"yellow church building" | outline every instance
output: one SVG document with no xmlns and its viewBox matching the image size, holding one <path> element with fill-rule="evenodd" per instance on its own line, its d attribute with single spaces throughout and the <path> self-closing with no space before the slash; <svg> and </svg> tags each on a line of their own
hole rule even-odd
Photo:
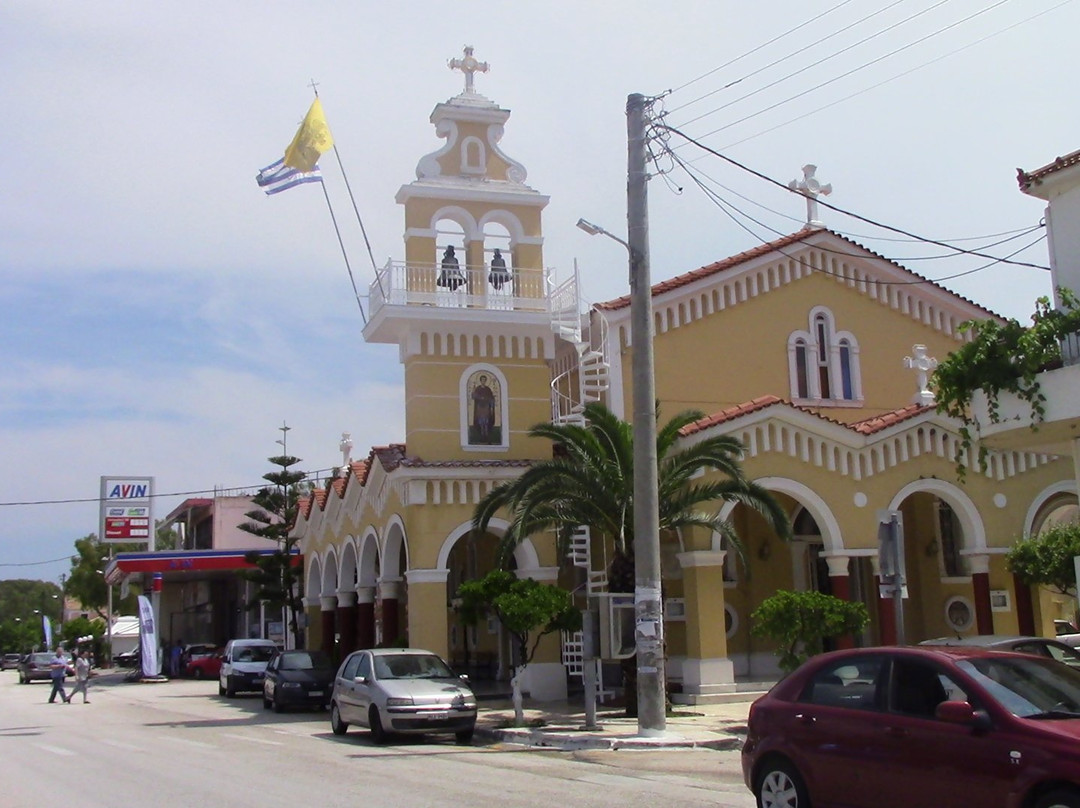
<svg viewBox="0 0 1080 808">
<path fill-rule="evenodd" d="M 730 506 L 729 514 L 747 550 L 747 570 L 717 536 L 694 530 L 661 538 L 668 679 L 684 702 L 701 702 L 734 689 L 736 677 L 763 679 L 777 675 L 774 648 L 750 634 L 750 613 L 777 589 L 814 589 L 867 604 L 873 620 L 864 635 L 849 642 L 886 645 L 897 641 L 894 600 L 881 596 L 877 535 L 882 511 L 902 514 L 907 582 L 902 619 L 906 643 L 948 634 L 1044 633 L 1071 605 L 1017 584 L 1002 559 L 1011 544 L 1077 502 L 1071 460 L 1019 450 L 991 452 L 985 473 L 971 467 L 964 482 L 957 480 L 958 423 L 936 413 L 926 379 L 935 364 L 963 341 L 958 324 L 994 314 L 817 223 L 808 189 L 808 225 L 794 234 L 656 284 L 653 288 L 656 391 L 661 421 L 687 408 L 709 414 L 681 434 L 684 446 L 720 433 L 740 438 L 747 475 L 774 493 L 790 514 L 796 538 L 781 543 L 751 511 Z M 526 183 L 526 170 L 500 147 L 509 112 L 475 91 L 473 73 L 487 69 L 467 52 L 450 65 L 465 72 L 465 91 L 434 108 L 430 120 L 444 145 L 418 161 L 415 180 L 402 186 L 395 198 L 405 211 L 404 260 L 385 264 L 372 284 L 365 341 L 395 344 L 404 370 L 405 440 L 373 448 L 364 460 L 354 461 L 344 440 L 342 474 L 304 501 L 295 530 L 305 559 L 307 644 L 340 654 L 365 646 L 407 644 L 433 650 L 480 677 L 508 678 L 515 659 L 499 625 L 462 626 L 453 607 L 457 585 L 491 570 L 504 521 L 493 520 L 488 536 L 470 531 L 474 507 L 491 488 L 520 474 L 531 462 L 551 456 L 551 445 L 527 436 L 534 423 L 578 418 L 586 401 L 601 400 L 624 419 L 632 419 L 629 297 L 598 304 L 582 316 L 576 276 L 559 281 L 544 264 L 542 214 L 548 198 Z M 603 596 L 608 548 L 584 531 L 561 556 L 551 535 L 535 536 L 518 547 L 512 561 L 516 574 Z M 581 675 L 580 637 L 547 637 L 527 675 L 526 690 L 537 700 L 564 698 L 572 677 Z"/>
</svg>

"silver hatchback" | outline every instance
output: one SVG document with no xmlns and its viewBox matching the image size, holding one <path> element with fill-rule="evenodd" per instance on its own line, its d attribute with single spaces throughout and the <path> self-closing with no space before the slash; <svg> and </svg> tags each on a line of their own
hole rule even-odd
<svg viewBox="0 0 1080 808">
<path fill-rule="evenodd" d="M 336 674 L 331 701 L 330 727 L 335 734 L 344 735 L 351 724 L 367 727 L 375 743 L 384 743 L 389 734 L 403 733 L 420 734 L 429 733 L 454 734 L 458 743 L 468 743 L 473 736 L 477 715 L 477 704 L 475 696 L 465 679 L 454 674 L 445 661 L 432 652 L 416 649 L 368 649 L 354 652 L 345 659 Z"/>
</svg>

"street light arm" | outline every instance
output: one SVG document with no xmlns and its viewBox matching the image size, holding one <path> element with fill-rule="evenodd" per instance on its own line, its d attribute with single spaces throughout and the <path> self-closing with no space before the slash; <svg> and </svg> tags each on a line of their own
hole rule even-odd
<svg viewBox="0 0 1080 808">
<path fill-rule="evenodd" d="M 615 235 L 603 228 L 580 217 L 576 226 L 590 235 L 604 235 L 621 244 L 629 251 L 633 254 L 633 250 L 627 241 Z"/>
</svg>

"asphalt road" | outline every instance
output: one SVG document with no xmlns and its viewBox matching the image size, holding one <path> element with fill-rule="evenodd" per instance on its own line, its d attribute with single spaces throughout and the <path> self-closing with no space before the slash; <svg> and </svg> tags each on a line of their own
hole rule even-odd
<svg viewBox="0 0 1080 808">
<path fill-rule="evenodd" d="M 332 735 L 326 712 L 296 712 L 277 715 L 263 709 L 258 695 L 229 700 L 218 696 L 215 681 L 177 681 L 160 684 L 129 684 L 111 676 L 92 680 L 89 704 L 48 704 L 49 683 L 18 685 L 15 671 L 0 672 L 0 807 L 37 808 L 50 803 L 74 804 L 82 808 L 294 808 L 372 805 L 381 808 L 434 808 L 466 806 L 587 806 L 628 808 L 635 806 L 750 808 L 755 802 L 740 780 L 738 753 L 709 750 L 553 752 L 479 742 L 462 748 L 449 739 L 397 739 L 382 748 L 371 744 L 364 730 L 352 730 L 343 738 Z"/>
</svg>

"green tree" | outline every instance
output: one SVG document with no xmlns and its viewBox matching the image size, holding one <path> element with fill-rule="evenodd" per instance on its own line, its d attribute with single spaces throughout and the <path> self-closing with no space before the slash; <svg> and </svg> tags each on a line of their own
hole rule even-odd
<svg viewBox="0 0 1080 808">
<path fill-rule="evenodd" d="M 865 604 L 848 601 L 815 591 L 798 592 L 779 590 L 760 604 L 751 614 L 751 634 L 777 641 L 780 669 L 789 674 L 810 657 L 822 652 L 825 640 L 862 631 L 870 620 Z"/>
<path fill-rule="evenodd" d="M 1063 594 L 1073 596 L 1076 592 L 1076 576 L 1073 558 L 1080 554 L 1080 522 L 1063 522 L 1052 524 L 1032 537 L 1015 543 L 1006 554 L 1007 568 L 1025 584 L 1031 586 L 1048 586 Z"/>
<path fill-rule="evenodd" d="M 457 594 L 460 599 L 459 612 L 465 625 L 474 626 L 489 613 L 494 614 L 514 639 L 521 662 L 512 680 L 516 725 L 521 726 L 524 722 L 522 706 L 521 679 L 528 665 L 532 660 L 542 637 L 557 631 L 576 631 L 580 629 L 582 620 L 580 612 L 575 606 L 570 593 L 556 586 L 541 583 L 531 579 L 519 579 L 511 571 L 493 570 L 481 579 L 464 582 L 459 586 Z"/>
<path fill-rule="evenodd" d="M 94 533 L 74 541 L 76 554 L 71 557 L 71 567 L 64 585 L 65 594 L 79 601 L 83 609 L 94 613 L 103 620 L 107 618 L 108 587 L 105 581 L 104 573 L 110 558 L 117 552 L 132 552 L 145 550 L 146 544 L 107 544 L 100 542 Z M 132 592 L 122 602 L 114 597 L 113 614 L 134 614 L 137 610 L 137 592 Z M 159 549 L 171 549 L 160 545 L 161 540 L 171 538 L 175 543 L 175 534 L 170 530 L 162 530 L 159 525 L 157 536 Z"/>
<path fill-rule="evenodd" d="M 501 545 L 504 561 L 518 544 L 531 535 L 553 529 L 563 547 L 575 527 L 583 525 L 612 543 L 613 553 L 609 568 L 609 581 L 612 592 L 634 591 L 633 428 L 600 403 L 589 403 L 584 410 L 586 424 L 540 424 L 530 428 L 530 436 L 550 439 L 555 447 L 553 459 L 536 462 L 518 478 L 496 487 L 477 505 L 472 527 L 482 533 L 498 511 L 507 510 L 511 520 Z M 720 533 L 746 565 L 745 549 L 733 525 L 719 514 L 724 502 L 737 502 L 758 511 L 781 539 L 791 538 L 790 520 L 770 492 L 745 477 L 740 463 L 743 445 L 733 436 L 713 436 L 682 449 L 675 449 L 681 430 L 705 415 L 697 411 L 684 411 L 662 425 L 657 434 L 659 527 L 663 533 L 696 526 Z M 623 666 L 628 715 L 636 715 L 636 672 L 631 660 Z M 717 471 L 721 474 L 704 479 L 699 476 L 704 471 Z"/>
<path fill-rule="evenodd" d="M 240 529 L 257 536 L 272 540 L 276 545 L 275 551 L 267 556 L 254 551 L 246 554 L 244 558 L 256 568 L 242 574 L 257 585 L 256 601 L 250 605 L 253 609 L 261 602 L 265 602 L 269 608 L 286 611 L 293 639 L 300 637 L 298 615 L 302 609 L 302 589 L 303 571 L 298 559 L 298 538 L 290 535 L 297 516 L 299 499 L 310 490 L 304 483 L 307 474 L 292 469 L 301 459 L 287 454 L 267 458 L 279 470 L 266 473 L 262 478 L 273 484 L 259 490 L 253 500 L 256 509 L 245 513 L 249 521 L 239 525 Z"/>
</svg>

